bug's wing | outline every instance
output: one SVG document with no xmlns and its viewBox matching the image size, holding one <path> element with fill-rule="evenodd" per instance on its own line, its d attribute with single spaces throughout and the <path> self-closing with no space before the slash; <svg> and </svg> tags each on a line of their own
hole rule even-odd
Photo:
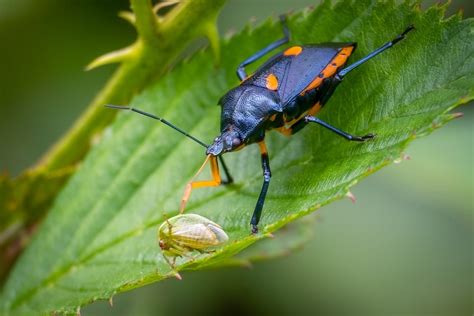
<svg viewBox="0 0 474 316">
<path fill-rule="evenodd" d="M 217 239 L 219 244 L 221 244 L 227 242 L 229 238 L 228 239 L 228 235 L 225 232 L 220 226 L 212 222 L 207 224 L 208 229 L 214 233 Z"/>
<path fill-rule="evenodd" d="M 171 234 L 173 241 L 182 246 L 194 249 L 205 249 L 214 246 L 218 245 L 221 243 L 214 232 L 207 225 L 203 223 L 194 223 L 196 224 L 178 225 L 173 226 L 171 230 Z"/>
<path fill-rule="evenodd" d="M 251 84 L 263 87 L 267 87 L 267 78 L 271 73 L 278 79 L 278 92 L 282 105 L 287 104 L 302 92 L 326 68 L 344 47 L 351 46 L 355 47 L 355 43 L 325 43 L 323 44 L 318 44 L 301 46 L 302 49 L 296 54 L 287 55 L 283 52 L 276 55 L 271 58 L 266 62 L 247 80 L 242 84 Z"/>
<path fill-rule="evenodd" d="M 278 90 L 282 104 L 288 103 L 304 90 L 324 69 L 337 54 L 339 50 L 336 48 L 317 45 L 313 46 L 304 46 L 300 54 L 295 56 L 287 56 L 292 60 Z"/>
</svg>

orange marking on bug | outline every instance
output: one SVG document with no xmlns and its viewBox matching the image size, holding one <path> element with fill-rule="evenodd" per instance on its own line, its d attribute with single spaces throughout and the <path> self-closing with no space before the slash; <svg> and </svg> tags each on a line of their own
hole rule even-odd
<svg viewBox="0 0 474 316">
<path fill-rule="evenodd" d="M 187 183 L 181 202 L 180 209 L 180 214 L 183 213 L 188 200 L 191 194 L 192 189 L 195 188 L 211 187 L 220 185 L 221 181 L 218 164 L 217 161 L 217 157 L 209 155 L 207 155 L 205 160 L 197 172 L 193 177 L 190 182 Z M 208 161 L 210 161 L 211 167 L 212 180 L 194 181 L 195 178 L 202 172 Z"/>
<path fill-rule="evenodd" d="M 270 116 L 269 120 L 273 122 L 273 120 L 274 122 L 276 118 L 276 114 L 272 114 L 274 115 Z"/>
<path fill-rule="evenodd" d="M 285 124 L 284 126 L 277 128 L 277 131 L 286 136 L 291 136 L 292 134 L 292 126 L 300 120 L 306 115 L 307 115 L 307 111 L 303 113 L 299 116 L 300 117 L 289 119 L 291 118 L 286 117 L 286 115 L 283 116 L 283 120 Z"/>
<path fill-rule="evenodd" d="M 273 74 L 269 74 L 266 79 L 266 87 L 271 90 L 277 90 L 278 88 L 278 82 L 277 77 Z"/>
<path fill-rule="evenodd" d="M 284 116 L 283 118 L 286 125 L 275 129 L 277 130 L 277 131 L 286 136 L 291 136 L 292 134 L 292 128 L 294 124 L 298 122 L 306 116 L 313 116 L 319 112 L 321 108 L 321 104 L 318 102 L 313 105 L 309 110 L 303 113 L 299 116 L 296 118 L 289 120 Z"/>
<path fill-rule="evenodd" d="M 312 116 L 313 116 L 319 112 L 321 108 L 321 104 L 319 102 L 315 104 L 308 110 L 307 115 Z"/>
<path fill-rule="evenodd" d="M 258 143 L 260 149 L 260 152 L 263 154 L 268 154 L 268 153 L 265 142 L 263 141 L 259 142 Z"/>
<path fill-rule="evenodd" d="M 295 56 L 299 55 L 302 51 L 303 50 L 301 46 L 293 46 L 284 51 L 283 55 L 286 56 Z"/>
<path fill-rule="evenodd" d="M 278 130 L 277 131 L 286 136 L 290 136 L 292 135 L 292 131 L 291 128 L 281 127 L 276 129 Z"/>
<path fill-rule="evenodd" d="M 344 65 L 351 54 L 354 48 L 353 46 L 347 46 L 342 49 L 330 62 L 314 80 L 299 94 L 303 96 L 306 92 L 311 90 L 320 86 L 324 79 L 333 76 L 336 72 L 338 68 Z"/>
</svg>

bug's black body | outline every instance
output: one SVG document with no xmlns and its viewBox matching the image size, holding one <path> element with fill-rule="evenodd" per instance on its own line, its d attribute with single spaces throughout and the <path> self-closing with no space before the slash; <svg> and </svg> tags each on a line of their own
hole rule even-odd
<svg viewBox="0 0 474 316">
<path fill-rule="evenodd" d="M 389 48 L 402 39 L 414 26 L 409 27 L 401 34 L 394 39 L 360 60 L 345 68 L 347 60 L 356 48 L 356 43 L 331 43 L 296 46 L 287 49 L 273 56 L 266 62 L 251 76 L 247 77 L 244 67 L 260 58 L 273 49 L 289 41 L 289 33 L 284 24 L 285 37 L 262 50 L 241 63 L 237 71 L 237 75 L 241 80 L 241 84 L 224 95 L 219 102 L 222 108 L 221 121 L 221 133 L 207 149 L 207 153 L 214 156 L 219 156 L 226 152 L 234 151 L 252 143 L 259 143 L 261 151 L 264 182 L 251 221 L 252 229 L 254 233 L 258 231 L 257 227 L 271 176 L 268 156 L 264 140 L 266 131 L 276 129 L 286 135 L 292 135 L 300 130 L 309 123 L 317 123 L 342 136 L 349 140 L 362 142 L 374 138 L 373 133 L 362 136 L 354 136 L 338 129 L 314 116 L 327 101 L 347 73 L 383 51 Z"/>
<path fill-rule="evenodd" d="M 221 134 L 240 138 L 242 142 L 235 141 L 236 147 L 262 141 L 266 130 L 277 129 L 284 133 L 293 134 L 300 130 L 307 123 L 300 120 L 315 104 L 323 105 L 321 101 L 329 99 L 328 93 L 332 93 L 334 82 L 331 78 L 319 78 L 324 79 L 321 84 L 301 94 L 341 52 L 344 47 L 355 48 L 355 43 L 327 44 L 296 46 L 301 48 L 301 53 L 297 55 L 286 55 L 282 52 L 274 56 L 259 68 L 252 76 L 245 80 L 241 84 L 224 95 L 218 103 L 222 106 L 221 125 Z M 267 79 L 269 75 L 273 75 L 279 84 L 275 91 L 267 88 Z M 218 143 L 214 151 L 212 147 L 208 152 L 215 154 L 220 154 L 220 144 Z M 223 152 L 234 149 L 224 146 Z"/>
<path fill-rule="evenodd" d="M 284 37 L 251 56 L 240 64 L 237 70 L 237 75 L 241 81 L 240 85 L 227 92 L 219 101 L 222 108 L 221 117 L 221 132 L 211 145 L 206 146 L 201 142 L 163 119 L 132 109 L 137 112 L 150 116 L 163 122 L 206 147 L 208 158 L 205 163 L 210 160 L 214 180 L 204 181 L 191 181 L 186 188 L 181 205 L 182 212 L 193 188 L 219 185 L 221 181 L 216 157 L 220 159 L 229 182 L 233 182 L 221 156 L 225 153 L 238 150 L 249 144 L 258 143 L 260 147 L 263 173 L 263 185 L 252 216 L 251 223 L 253 233 L 259 231 L 257 227 L 270 181 L 271 175 L 268 155 L 264 140 L 266 131 L 275 129 L 286 135 L 292 135 L 310 123 L 316 123 L 349 140 L 362 142 L 374 138 L 373 134 L 354 136 L 323 121 L 315 116 L 326 103 L 345 76 L 351 71 L 392 46 L 404 38 L 407 33 L 415 27 L 409 26 L 404 32 L 366 56 L 346 67 L 347 60 L 356 48 L 356 43 L 330 43 L 293 46 L 273 56 L 266 62 L 251 76 L 246 76 L 245 67 L 259 59 L 274 49 L 288 42 L 290 36 L 284 18 L 282 18 Z"/>
</svg>

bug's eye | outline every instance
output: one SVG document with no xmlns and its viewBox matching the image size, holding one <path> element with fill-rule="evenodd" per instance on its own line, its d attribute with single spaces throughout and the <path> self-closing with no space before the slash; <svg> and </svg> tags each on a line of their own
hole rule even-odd
<svg viewBox="0 0 474 316">
<path fill-rule="evenodd" d="M 234 148 L 240 146 L 241 142 L 241 141 L 239 138 L 235 138 L 232 140 L 232 144 Z"/>
<path fill-rule="evenodd" d="M 163 249 L 165 248 L 165 244 L 163 240 L 160 240 L 159 243 L 160 248 Z"/>
</svg>

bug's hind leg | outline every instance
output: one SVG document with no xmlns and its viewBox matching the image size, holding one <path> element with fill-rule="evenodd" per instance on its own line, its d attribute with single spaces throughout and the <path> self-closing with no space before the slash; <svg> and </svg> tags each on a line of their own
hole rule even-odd
<svg viewBox="0 0 474 316">
<path fill-rule="evenodd" d="M 403 32 L 397 36 L 392 40 L 386 43 L 380 47 L 359 60 L 348 66 L 339 71 L 337 75 L 341 81 L 345 75 L 354 69 L 386 50 L 392 47 L 398 42 L 405 38 L 406 34 L 416 28 L 412 25 L 410 25 L 410 26 L 406 28 L 404 32 Z"/>
<path fill-rule="evenodd" d="M 372 139 L 376 136 L 373 134 L 369 134 L 362 136 L 355 136 L 341 130 L 331 125 L 316 117 L 311 116 L 306 116 L 303 120 L 307 123 L 311 122 L 312 123 L 316 123 L 343 137 L 348 140 L 353 141 L 364 142 L 368 140 Z"/>
<path fill-rule="evenodd" d="M 259 51 L 245 60 L 238 66 L 237 71 L 237 76 L 242 82 L 247 76 L 245 69 L 246 66 L 254 62 L 259 59 L 272 50 L 289 42 L 290 36 L 290 32 L 287 26 L 286 21 L 286 16 L 281 14 L 280 18 L 283 28 L 284 37 L 272 43 L 263 49 Z"/>
</svg>

